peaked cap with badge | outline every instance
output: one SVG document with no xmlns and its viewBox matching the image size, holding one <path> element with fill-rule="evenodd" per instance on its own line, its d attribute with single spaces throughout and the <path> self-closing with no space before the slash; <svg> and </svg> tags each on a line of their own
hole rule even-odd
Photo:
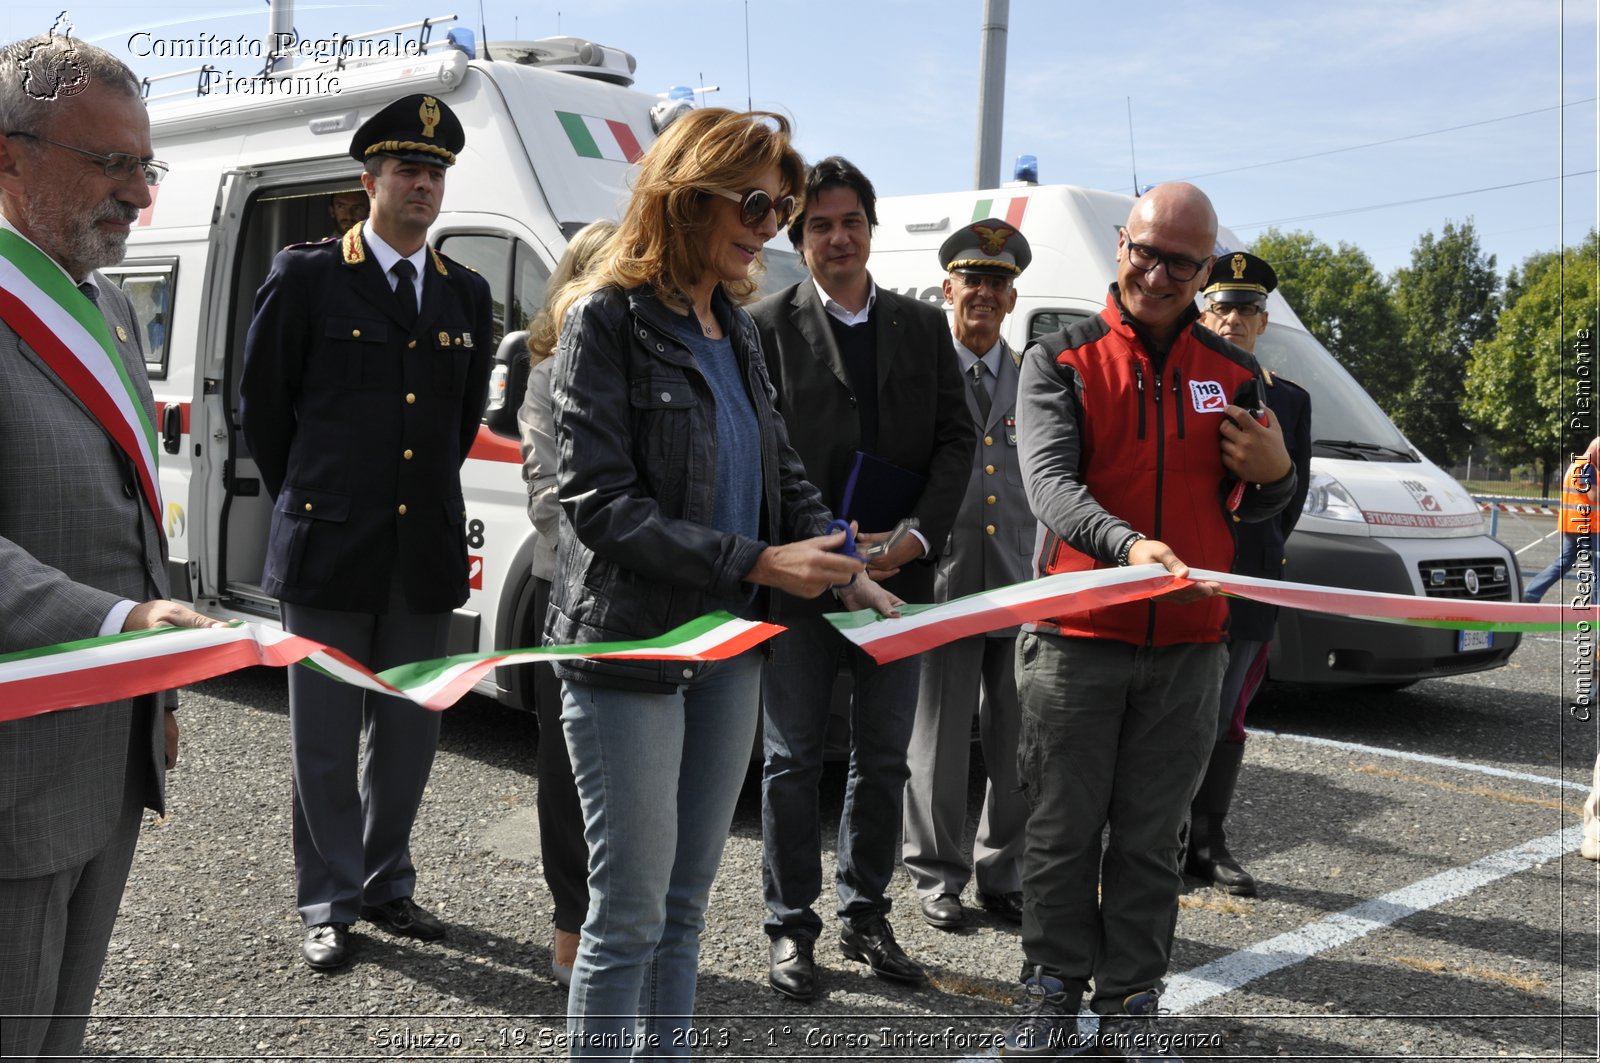
<svg viewBox="0 0 1600 1063">
<path fill-rule="evenodd" d="M 1209 302 L 1224 303 L 1265 303 L 1267 296 L 1278 286 L 1278 279 L 1272 266 L 1262 258 L 1246 252 L 1239 251 L 1217 257 L 1202 294 Z"/>
<path fill-rule="evenodd" d="M 435 96 L 414 93 L 392 103 L 371 116 L 356 132 L 350 146 L 350 157 L 363 162 L 375 155 L 392 157 L 408 161 L 451 167 L 465 144 L 464 129 L 450 107 Z"/>
<path fill-rule="evenodd" d="M 1016 277 L 1031 263 L 1031 250 L 1025 237 L 1013 226 L 1000 219 L 986 218 L 958 229 L 941 246 L 938 257 L 944 271 Z"/>
</svg>

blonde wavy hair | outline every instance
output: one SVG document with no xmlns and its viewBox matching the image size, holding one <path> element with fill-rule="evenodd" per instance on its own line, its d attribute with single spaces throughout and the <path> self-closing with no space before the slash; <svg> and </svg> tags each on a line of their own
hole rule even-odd
<svg viewBox="0 0 1600 1063">
<path fill-rule="evenodd" d="M 594 269 L 560 291 L 551 310 L 555 322 L 563 321 L 570 306 L 589 293 L 610 285 L 626 289 L 649 283 L 659 300 L 678 310 L 689 309 L 685 291 L 708 269 L 707 250 L 699 236 L 709 231 L 713 217 L 711 203 L 721 198 L 706 190 L 710 185 L 742 191 L 772 168 L 779 172 L 778 197 L 803 194 L 806 170 L 804 161 L 791 145 L 789 120 L 773 112 L 736 112 L 718 107 L 692 111 L 675 121 L 642 157 L 631 199 L 617 232 L 612 235 Z M 737 304 L 751 301 L 758 288 L 753 276 L 736 282 L 720 282 L 725 293 Z"/>
<path fill-rule="evenodd" d="M 559 338 L 560 320 L 552 311 L 562 292 L 577 279 L 587 273 L 595 264 L 603 247 L 618 229 L 617 223 L 603 218 L 585 226 L 570 240 L 547 285 L 545 301 L 531 323 L 527 344 L 531 360 L 535 364 L 552 355 Z"/>
</svg>

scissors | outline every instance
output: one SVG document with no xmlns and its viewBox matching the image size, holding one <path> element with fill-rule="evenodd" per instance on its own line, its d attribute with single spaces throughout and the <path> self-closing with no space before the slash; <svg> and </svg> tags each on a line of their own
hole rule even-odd
<svg viewBox="0 0 1600 1063">
<path fill-rule="evenodd" d="M 919 523 L 916 517 L 909 517 L 899 521 L 886 539 L 857 549 L 855 535 L 851 532 L 848 522 L 836 518 L 829 526 L 829 532 L 843 531 L 847 538 L 839 551 L 867 562 L 886 554 L 898 545 Z"/>
<path fill-rule="evenodd" d="M 838 551 L 846 555 L 862 560 L 867 558 L 857 551 L 854 532 L 852 531 L 850 523 L 841 519 L 833 519 L 828 526 L 828 534 L 838 531 L 844 533 L 845 539 Z"/>
</svg>

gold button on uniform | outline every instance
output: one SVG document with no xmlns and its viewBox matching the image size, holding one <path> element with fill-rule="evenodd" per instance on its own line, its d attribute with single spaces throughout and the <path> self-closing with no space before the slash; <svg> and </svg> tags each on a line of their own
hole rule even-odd
<svg viewBox="0 0 1600 1063">
<path fill-rule="evenodd" d="M 991 464 L 985 466 L 984 470 L 986 474 L 992 475 L 995 471 L 995 467 Z"/>
<path fill-rule="evenodd" d="M 993 436 L 984 436 L 984 445 L 993 445 Z"/>
<path fill-rule="evenodd" d="M 987 535 L 994 535 L 996 532 L 996 527 L 992 524 L 986 526 L 985 530 Z"/>
<path fill-rule="evenodd" d="M 351 334 L 353 338 L 359 338 L 361 335 L 361 331 L 358 329 L 353 329 Z"/>
<path fill-rule="evenodd" d="M 407 461 L 411 460 L 413 456 L 413 452 L 410 448 L 403 450 L 403 459 Z"/>
<path fill-rule="evenodd" d="M 405 504 L 401 504 L 397 507 L 397 511 L 399 515 L 405 515 L 407 512 L 407 508 Z"/>
<path fill-rule="evenodd" d="M 992 505 L 996 504 L 997 500 L 997 496 L 993 495 L 989 495 L 986 499 L 987 504 Z"/>
<path fill-rule="evenodd" d="M 415 349 L 417 345 L 417 341 L 413 339 L 414 340 L 409 341 L 407 345 L 408 349 Z"/>
<path fill-rule="evenodd" d="M 416 397 L 414 393 L 407 393 L 405 397 L 405 402 L 408 404 L 415 404 L 416 400 Z"/>
<path fill-rule="evenodd" d="M 307 512 L 311 512 L 313 509 L 313 504 L 308 502 L 304 504 L 304 510 Z"/>
</svg>

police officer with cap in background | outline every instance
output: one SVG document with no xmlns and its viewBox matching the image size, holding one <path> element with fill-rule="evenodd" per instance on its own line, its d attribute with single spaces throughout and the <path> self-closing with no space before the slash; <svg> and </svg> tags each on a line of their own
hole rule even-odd
<svg viewBox="0 0 1600 1063">
<path fill-rule="evenodd" d="M 446 104 L 431 95 L 411 95 L 380 110 L 356 131 L 349 154 L 365 166 L 360 181 L 370 201 L 370 216 L 335 239 L 292 246 L 279 253 L 258 296 L 247 340 L 240 401 L 242 429 L 274 504 L 262 587 L 280 600 L 287 630 L 335 647 L 375 670 L 444 655 L 451 612 L 468 598 L 468 564 L 460 470 L 478 430 L 495 342 L 493 306 L 485 280 L 426 245 L 426 233 L 439 213 L 447 172 L 466 142 L 462 126 Z M 289 675 L 297 906 L 307 928 L 301 955 L 313 969 L 336 968 L 349 961 L 349 926 L 364 918 L 398 934 L 434 941 L 446 927 L 412 900 L 416 876 L 408 841 L 435 753 L 440 715 L 400 698 L 364 692 L 296 664 Z M 364 732 L 367 757 L 357 780 L 358 749 Z"/>
<path fill-rule="evenodd" d="M 1245 740 L 1244 719 L 1249 705 L 1264 679 L 1278 608 L 1240 598 L 1229 601 L 1228 660 L 1221 691 L 1216 741 L 1198 792 L 1191 805 L 1191 824 L 1185 870 L 1238 896 L 1256 896 L 1256 882 L 1228 850 L 1224 827 L 1241 767 Z M 1310 479 L 1310 396 L 1298 385 L 1262 367 L 1261 376 L 1266 385 L 1264 400 L 1277 416 L 1298 477 L 1295 496 L 1277 516 L 1259 523 L 1236 523 L 1235 574 L 1282 579 L 1286 541 L 1301 514 Z M 1206 303 L 1202 318 L 1204 326 L 1253 355 L 1268 322 L 1266 300 L 1279 282 L 1270 263 L 1245 251 L 1219 255 L 1201 295 Z"/>
<path fill-rule="evenodd" d="M 1016 628 L 961 639 L 924 654 L 916 714 L 908 755 L 910 774 L 905 790 L 903 860 L 918 891 L 923 919 L 938 929 L 956 929 L 966 921 L 960 896 L 970 877 L 977 875 L 977 905 L 1011 924 L 1021 921 L 1021 861 L 1028 806 L 1017 785 L 1016 762 L 1019 721 L 1014 666 Z M 1032 261 L 1028 240 L 1012 225 L 991 217 L 963 227 L 948 238 L 939 250 L 945 300 L 953 307 L 952 329 L 959 363 L 967 381 L 967 406 L 979 433 L 968 484 L 950 539 L 936 566 L 935 601 L 941 602 L 1030 579 L 1036 524 L 1022 485 L 1014 408 L 1021 355 L 1001 338 L 1002 323 L 1016 304 L 1015 280 Z M 976 711 L 988 779 L 971 862 L 963 854 L 971 722 Z"/>
</svg>

